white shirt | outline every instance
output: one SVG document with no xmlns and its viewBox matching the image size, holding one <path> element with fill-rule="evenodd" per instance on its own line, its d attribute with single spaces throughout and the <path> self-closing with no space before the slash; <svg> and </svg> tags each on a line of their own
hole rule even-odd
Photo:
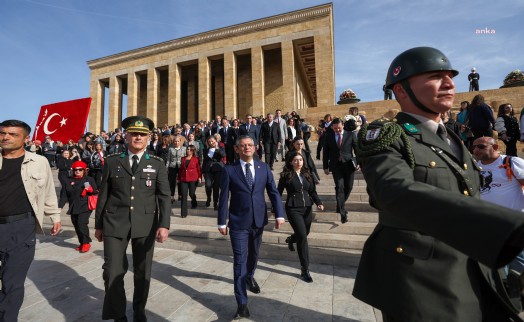
<svg viewBox="0 0 524 322">
<path fill-rule="evenodd" d="M 252 174 L 253 182 L 255 182 L 255 173 L 254 164 L 254 160 L 251 160 L 249 163 L 251 165 L 250 170 Z M 240 159 L 239 161 L 243 172 L 245 177 L 246 174 L 246 170 L 245 167 L 246 163 L 248 163 Z"/>
<path fill-rule="evenodd" d="M 135 155 L 130 151 L 128 149 L 128 158 L 130 166 L 131 167 L 132 167 L 133 161 L 132 157 Z M 143 155 L 145 151 L 145 150 L 136 154 L 138 157 L 137 163 L 140 163 L 141 158 Z"/>
<path fill-rule="evenodd" d="M 519 211 L 524 212 L 524 192 L 520 184 L 516 179 L 524 179 L 524 160 L 517 157 L 511 157 L 511 167 L 515 176 L 512 176 L 511 180 L 507 177 L 506 169 L 502 168 L 499 168 L 503 163 L 505 155 L 500 155 L 495 161 L 489 164 L 483 164 L 479 161 L 476 162 L 482 169 L 481 174 L 485 179 L 485 185 L 481 189 L 481 193 L 480 198 L 487 201 L 509 208 Z"/>
</svg>

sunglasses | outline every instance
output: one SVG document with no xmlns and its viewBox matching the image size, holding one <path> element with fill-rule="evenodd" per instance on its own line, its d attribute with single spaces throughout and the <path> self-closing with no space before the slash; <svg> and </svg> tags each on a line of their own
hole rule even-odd
<svg viewBox="0 0 524 322">
<path fill-rule="evenodd" d="M 72 170 L 76 172 L 77 171 L 84 171 L 84 169 L 82 168 L 76 168 Z"/>
<path fill-rule="evenodd" d="M 473 145 L 472 147 L 473 149 L 477 148 L 480 149 L 484 149 L 488 147 L 489 145 L 493 145 L 491 144 L 486 145 L 484 144 L 476 144 L 478 145 Z"/>
</svg>

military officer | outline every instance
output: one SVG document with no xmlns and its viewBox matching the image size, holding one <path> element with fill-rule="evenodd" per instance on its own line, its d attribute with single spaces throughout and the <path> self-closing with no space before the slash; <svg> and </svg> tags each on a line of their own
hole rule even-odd
<svg viewBox="0 0 524 322">
<path fill-rule="evenodd" d="M 126 321 L 126 298 L 123 279 L 128 267 L 126 251 L 130 239 L 132 247 L 134 271 L 134 290 L 133 301 L 134 321 L 146 321 L 145 308 L 149 290 L 154 242 L 163 242 L 167 239 L 171 213 L 170 192 L 166 168 L 161 158 L 149 154 L 146 150 L 150 132 L 154 127 L 153 120 L 140 116 L 133 116 L 122 120 L 122 127 L 126 129 L 125 139 L 128 145 L 128 151 L 106 157 L 103 172 L 103 178 L 96 211 L 95 236 L 98 240 L 104 242 L 104 255 L 103 276 L 105 284 L 105 295 L 102 318 L 118 321 Z"/>
<path fill-rule="evenodd" d="M 507 321 L 519 319 L 505 297 L 499 295 L 488 281 L 499 281 L 494 269 L 503 266 L 518 254 L 524 244 L 524 217 L 521 213 L 479 200 L 480 175 L 470 154 L 454 133 L 445 131 L 439 114 L 449 111 L 453 105 L 455 90 L 453 79 L 458 73 L 443 53 L 436 49 L 427 47 L 418 47 L 407 50 L 394 59 L 388 71 L 386 87 L 392 89 L 402 110 L 393 121 L 380 120 L 362 126 L 357 145 L 357 157 L 366 181 L 371 204 L 379 210 L 379 223 L 365 244 L 357 273 L 353 294 L 361 300 L 381 310 L 385 321 Z"/>
</svg>

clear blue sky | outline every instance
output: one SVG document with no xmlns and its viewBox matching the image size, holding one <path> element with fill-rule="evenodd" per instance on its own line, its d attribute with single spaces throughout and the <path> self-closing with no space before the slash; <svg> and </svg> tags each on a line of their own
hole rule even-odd
<svg viewBox="0 0 524 322">
<path fill-rule="evenodd" d="M 109 0 L 0 0 L 0 119 L 21 119 L 34 127 L 41 105 L 89 96 L 89 71 L 86 61 L 141 47 L 227 26 L 325 3 L 311 0 Z M 481 74 L 480 89 L 499 89 L 505 76 L 514 69 L 524 69 L 524 1 L 520 0 L 439 0 L 378 0 L 372 1 L 350 0 L 334 0 L 336 101 L 340 92 L 347 88 L 353 89 L 362 101 L 382 100 L 382 88 L 389 63 L 400 52 L 415 46 L 431 46 L 441 49 L 460 73 L 455 80 L 458 92 L 468 91 L 467 78 L 472 66 Z M 494 30 L 495 34 L 477 34 L 476 30 Z"/>
</svg>

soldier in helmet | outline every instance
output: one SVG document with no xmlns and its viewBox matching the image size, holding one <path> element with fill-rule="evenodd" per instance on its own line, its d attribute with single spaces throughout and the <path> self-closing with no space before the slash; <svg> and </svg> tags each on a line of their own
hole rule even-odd
<svg viewBox="0 0 524 322">
<path fill-rule="evenodd" d="M 399 321 L 510 321 L 517 318 L 506 297 L 500 296 L 488 281 L 498 281 L 495 269 L 503 266 L 519 253 L 524 243 L 524 216 L 518 212 L 479 200 L 480 175 L 473 159 L 456 134 L 446 130 L 439 115 L 450 110 L 453 105 L 455 90 L 453 79 L 458 73 L 443 53 L 436 49 L 427 47 L 416 47 L 403 52 L 393 60 L 387 74 L 386 87 L 392 89 L 402 109 L 393 120 L 383 119 L 362 126 L 357 145 L 357 157 L 366 181 L 371 204 L 379 210 L 379 223 L 365 244 L 357 273 L 353 294 L 361 300 L 381 310 L 385 322 Z"/>
<path fill-rule="evenodd" d="M 117 321 L 127 321 L 126 312 L 126 292 L 124 286 L 124 276 L 128 268 L 126 250 L 131 239 L 134 271 L 133 321 L 147 321 L 145 310 L 149 290 L 153 252 L 155 240 L 161 243 L 167 239 L 171 212 L 170 191 L 166 168 L 163 159 L 149 154 L 147 148 L 151 131 L 154 127 L 153 120 L 140 116 L 132 116 L 122 120 L 122 127 L 126 129 L 127 151 L 107 156 L 105 160 L 102 182 L 95 215 L 95 237 L 104 243 L 104 257 L 103 274 L 105 290 L 102 319 L 113 319 Z"/>
</svg>

